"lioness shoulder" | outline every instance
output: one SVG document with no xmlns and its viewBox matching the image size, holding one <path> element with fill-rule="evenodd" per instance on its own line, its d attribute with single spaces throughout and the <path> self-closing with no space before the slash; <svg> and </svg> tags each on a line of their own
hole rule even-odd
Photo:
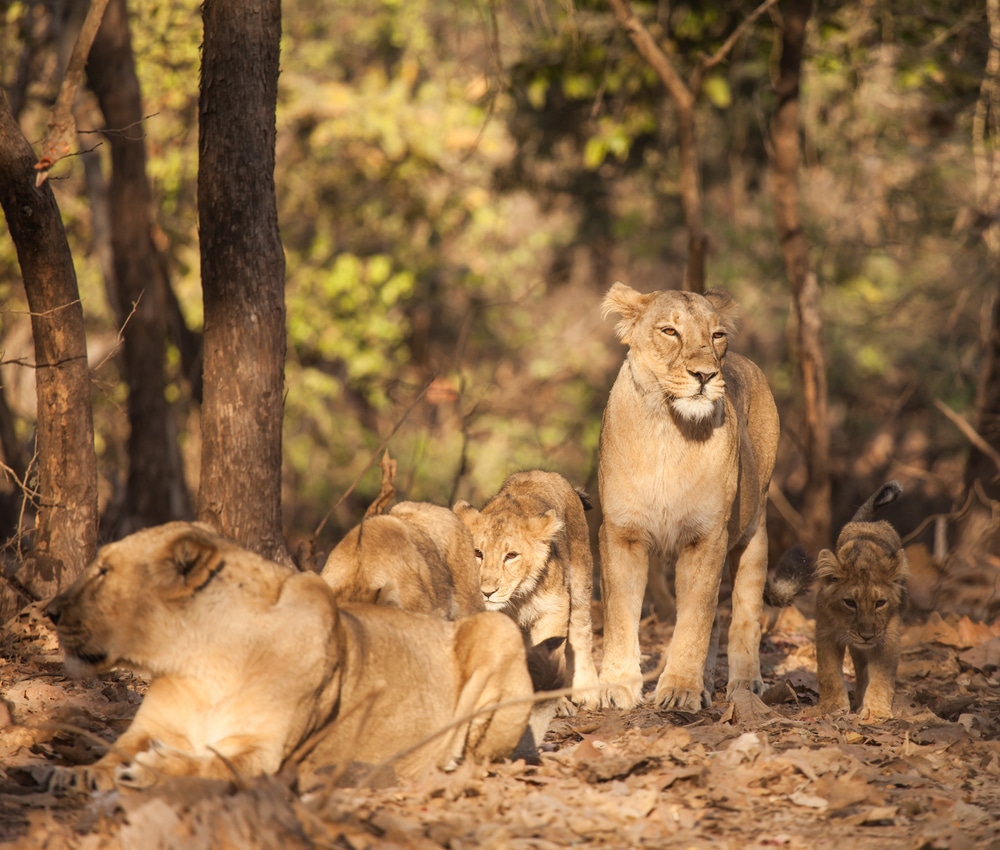
<svg viewBox="0 0 1000 850">
<path fill-rule="evenodd" d="M 531 648 L 556 638 L 564 638 L 565 665 L 558 685 L 574 688 L 573 701 L 584 707 L 596 707 L 599 703 L 596 668 L 593 663 L 591 609 L 593 564 L 584 509 L 590 500 L 558 473 L 535 470 L 510 475 L 498 491 L 479 511 L 466 501 L 455 503 L 454 510 L 472 533 L 483 600 L 488 609 L 506 613 L 517 622 Z"/>
<path fill-rule="evenodd" d="M 895 500 L 903 491 L 898 483 L 892 480 L 877 490 L 842 529 L 837 540 L 836 551 L 824 550 L 817 556 L 816 645 L 821 712 L 848 711 L 851 707 L 842 671 L 845 650 L 849 652 L 854 666 L 856 679 L 854 707 L 865 721 L 892 717 L 900 643 L 901 616 L 906 596 L 908 565 L 899 535 L 889 522 L 873 519 L 876 509 Z"/>
<path fill-rule="evenodd" d="M 775 459 L 779 433 L 778 414 L 764 374 L 752 361 L 728 351 L 735 332 L 736 304 L 723 289 L 701 294 L 678 291 L 639 292 L 618 282 L 607 292 L 602 312 L 621 316 L 615 332 L 629 348 L 604 410 L 599 447 L 599 487 L 604 520 L 600 531 L 601 585 L 605 617 L 605 641 L 601 680 L 606 703 L 628 709 L 640 703 L 642 693 L 638 635 L 639 619 L 652 553 L 654 567 L 674 572 L 679 592 L 675 628 L 653 699 L 659 706 L 697 710 L 710 704 L 717 640 L 713 630 L 723 567 L 728 560 L 733 581 L 733 610 L 728 643 L 729 668 L 728 697 L 738 688 L 762 691 L 759 655 L 760 621 L 767 570 L 766 497 Z"/>
<path fill-rule="evenodd" d="M 479 581 L 472 538 L 467 528 L 450 509 L 428 503 L 406 501 L 396 504 L 388 513 L 369 516 L 348 532 L 327 558 L 321 574 L 340 602 L 363 602 L 394 606 L 410 611 L 433 614 L 452 619 L 485 610 L 479 590 Z"/>
<path fill-rule="evenodd" d="M 69 673 L 88 677 L 119 666 L 146 674 L 152 681 L 129 727 L 99 761 L 82 769 L 56 768 L 51 787 L 107 788 L 115 784 L 144 788 L 161 776 L 195 775 L 216 778 L 275 773 L 308 740 L 323 739 L 310 756 L 312 772 L 354 760 L 374 765 L 389 759 L 396 775 L 410 776 L 432 765 L 449 769 L 464 758 L 493 759 L 511 754 L 526 726 L 532 689 L 520 632 L 504 616 L 482 612 L 455 622 L 379 606 L 356 604 L 339 608 L 322 578 L 265 560 L 200 525 L 178 522 L 138 532 L 103 548 L 77 581 L 49 604 Z"/>
</svg>

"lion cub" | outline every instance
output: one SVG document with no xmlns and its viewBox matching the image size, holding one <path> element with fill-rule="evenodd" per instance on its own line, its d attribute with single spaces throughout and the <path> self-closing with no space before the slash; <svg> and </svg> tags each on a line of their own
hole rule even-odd
<svg viewBox="0 0 1000 850">
<path fill-rule="evenodd" d="M 482 594 L 487 610 L 503 611 L 516 621 L 530 647 L 536 647 L 564 636 L 565 667 L 554 686 L 578 689 L 571 700 L 586 709 L 599 707 L 598 680 L 592 654 L 591 608 L 593 564 L 584 509 L 590 506 L 589 498 L 556 473 L 538 470 L 516 473 L 508 477 L 497 494 L 479 511 L 463 500 L 456 503 L 453 510 L 470 529 L 474 541 Z"/>
<path fill-rule="evenodd" d="M 850 652 L 856 675 L 855 707 L 862 720 L 886 719 L 891 717 L 900 647 L 901 610 L 905 601 L 908 566 L 899 535 L 887 521 L 874 521 L 874 510 L 896 500 L 903 490 L 895 480 L 884 485 L 869 498 L 839 534 L 836 552 L 824 550 L 818 555 L 816 572 L 819 583 L 816 604 L 816 646 L 821 712 L 849 711 L 850 705 L 842 671 L 845 648 Z"/>
<path fill-rule="evenodd" d="M 480 591 L 472 537 L 463 522 L 449 509 L 428 503 L 400 502 L 387 513 L 368 516 L 348 533 L 329 555 L 321 572 L 322 577 L 332 589 L 338 602 L 367 602 L 437 615 L 451 620 L 485 610 Z"/>
</svg>

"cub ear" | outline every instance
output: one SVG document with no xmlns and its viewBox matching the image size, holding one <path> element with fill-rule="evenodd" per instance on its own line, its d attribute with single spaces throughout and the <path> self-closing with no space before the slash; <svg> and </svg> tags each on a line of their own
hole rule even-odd
<svg viewBox="0 0 1000 850">
<path fill-rule="evenodd" d="M 378 590 L 375 597 L 374 604 L 390 607 L 399 608 L 403 607 L 398 586 L 395 581 L 389 580 L 381 587 Z"/>
<path fill-rule="evenodd" d="M 735 299 L 728 291 L 721 288 L 713 288 L 704 292 L 704 297 L 708 300 L 719 316 L 727 333 L 731 335 L 735 334 L 737 329 L 736 322 L 739 317 L 740 311 Z"/>
<path fill-rule="evenodd" d="M 558 517 L 554 509 L 549 509 L 542 515 L 530 518 L 529 523 L 529 531 L 538 541 L 548 544 L 554 536 L 564 529 L 564 523 L 562 519 Z"/>
<path fill-rule="evenodd" d="M 169 575 L 167 594 L 169 599 L 178 599 L 193 595 L 206 587 L 226 566 L 218 545 L 218 538 L 206 529 L 192 525 L 169 544 L 169 549 L 164 559 Z"/>
<path fill-rule="evenodd" d="M 615 327 L 616 335 L 624 344 L 628 345 L 635 326 L 645 311 L 650 301 L 656 293 L 643 294 L 620 282 L 615 282 L 606 295 L 602 303 L 601 310 L 602 318 L 607 318 L 610 314 L 617 313 L 622 317 Z"/>
<path fill-rule="evenodd" d="M 827 584 L 836 583 L 842 571 L 840 563 L 835 554 L 830 549 L 822 549 L 818 555 L 816 561 L 816 575 L 819 580 Z"/>
<path fill-rule="evenodd" d="M 474 522 L 475 518 L 479 516 L 479 511 L 468 502 L 463 500 L 459 500 L 454 505 L 452 509 L 455 514 L 467 525 Z"/>
</svg>

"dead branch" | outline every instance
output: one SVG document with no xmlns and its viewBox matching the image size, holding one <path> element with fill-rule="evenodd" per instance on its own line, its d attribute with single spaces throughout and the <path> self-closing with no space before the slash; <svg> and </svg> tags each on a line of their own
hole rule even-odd
<svg viewBox="0 0 1000 850">
<path fill-rule="evenodd" d="M 1000 455 L 968 422 L 964 417 L 954 411 L 939 399 L 934 399 L 934 404 L 963 434 L 973 445 L 993 462 L 998 471 L 994 479 L 1000 478 Z"/>
<path fill-rule="evenodd" d="M 51 169 L 59 160 L 71 154 L 76 136 L 76 126 L 72 109 L 82 78 L 89 52 L 104 15 L 109 0 L 92 0 L 80 32 L 73 49 L 47 129 L 46 135 L 40 144 L 41 155 L 35 166 L 36 174 L 36 187 L 40 187 L 48 177 Z"/>
</svg>

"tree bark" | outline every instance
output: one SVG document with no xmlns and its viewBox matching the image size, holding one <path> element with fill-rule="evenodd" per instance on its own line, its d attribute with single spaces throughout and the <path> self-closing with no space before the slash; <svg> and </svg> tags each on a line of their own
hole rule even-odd
<svg viewBox="0 0 1000 850">
<path fill-rule="evenodd" d="M 820 292 L 817 280 L 809 265 L 808 246 L 800 220 L 798 179 L 800 156 L 799 125 L 799 86 L 806 29 L 812 10 L 811 0 L 787 0 L 782 5 L 783 19 L 782 50 L 776 91 L 778 102 L 771 126 L 773 153 L 773 198 L 776 224 L 789 282 L 793 291 L 798 324 L 799 367 L 803 396 L 803 439 L 807 476 L 802 513 L 805 524 L 805 544 L 812 552 L 829 545 L 831 501 L 829 465 L 829 434 L 825 364 L 821 338 Z"/>
<path fill-rule="evenodd" d="M 205 328 L 201 482 L 197 508 L 198 518 L 262 555 L 291 563 L 281 528 L 281 449 L 285 344 L 284 259 L 278 228 L 274 182 L 277 84 L 281 22 L 280 0 L 206 0 L 203 6 L 204 35 L 200 98 L 198 203 Z"/>
<path fill-rule="evenodd" d="M 128 446 L 129 468 L 123 512 L 113 519 L 118 535 L 173 520 L 190 518 L 193 513 L 184 478 L 175 425 L 166 397 L 165 358 L 167 300 L 164 292 L 167 282 L 160 278 L 151 237 L 151 194 L 147 177 L 141 94 L 133 57 L 125 0 L 111 0 L 94 42 L 87 67 L 88 82 L 95 93 L 104 116 L 112 163 L 110 186 L 111 235 L 117 311 L 123 320 L 124 365 L 129 387 L 128 412 L 130 431 Z"/>
<path fill-rule="evenodd" d="M 84 323 L 73 262 L 56 201 L 48 184 L 36 187 L 36 156 L 11 113 L 6 97 L 0 94 L 0 199 L 17 252 L 29 306 L 34 339 L 37 394 L 38 510 L 32 551 L 26 559 L 21 582 L 41 600 L 70 584 L 97 551 L 97 472 Z"/>
<path fill-rule="evenodd" d="M 980 223 L 981 235 L 992 265 L 1000 281 L 1000 155 L 997 148 L 1000 143 L 1000 0 L 987 0 L 990 48 L 973 123 L 973 138 L 977 183 L 977 218 Z M 966 490 L 976 496 L 959 526 L 958 541 L 960 545 L 983 549 L 1000 554 L 1000 529 L 996 522 L 996 503 L 1000 502 L 1000 474 L 994 461 L 987 452 L 973 444 L 967 459 L 965 473 Z M 983 345 L 983 360 L 977 391 L 975 429 L 988 445 L 1000 452 L 1000 292 L 992 307 L 989 335 Z"/>
</svg>

